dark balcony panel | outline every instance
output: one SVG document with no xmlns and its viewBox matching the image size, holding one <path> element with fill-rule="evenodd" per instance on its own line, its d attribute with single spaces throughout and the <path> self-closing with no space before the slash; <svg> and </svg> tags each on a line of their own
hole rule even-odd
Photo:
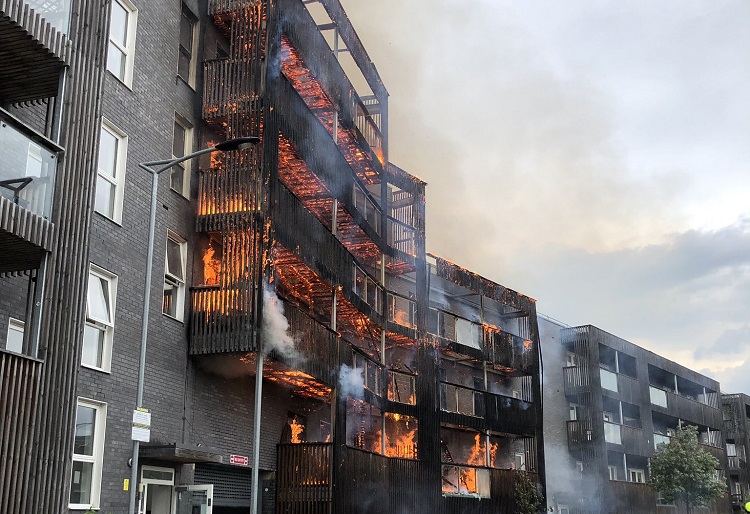
<svg viewBox="0 0 750 514">
<path fill-rule="evenodd" d="M 485 329 L 484 341 L 486 354 L 486 360 L 500 366 L 525 373 L 532 371 L 538 367 L 537 354 L 535 350 L 533 342 L 509 333 L 493 329 Z"/>
<path fill-rule="evenodd" d="M 339 349 L 338 350 L 339 338 L 338 334 L 308 316 L 289 303 L 284 302 L 284 313 L 289 323 L 289 333 L 295 342 L 295 350 L 299 355 L 299 359 L 280 356 L 282 361 L 290 361 L 285 363 L 310 375 L 331 387 L 336 385 L 337 377 Z"/>
<path fill-rule="evenodd" d="M 70 0 L 60 0 L 53 2 L 10 0 L 0 0 L 0 104 L 15 103 L 53 97 L 57 95 L 60 75 L 65 66 L 69 56 L 66 36 L 70 14 Z"/>
<path fill-rule="evenodd" d="M 301 443 L 299 444 L 281 444 L 277 446 L 276 479 L 276 511 L 291 514 L 329 514 L 333 497 L 332 491 L 331 466 L 333 451 L 332 443 Z"/>
<path fill-rule="evenodd" d="M 587 369 L 579 366 L 571 366 L 563 368 L 564 380 L 564 388 L 566 396 L 577 396 L 589 392 L 591 389 Z"/>
<path fill-rule="evenodd" d="M 653 454 L 653 443 L 649 444 L 643 430 L 641 429 L 625 425 L 621 425 L 620 428 L 622 445 L 625 453 L 632 455 L 649 456 Z"/>
<path fill-rule="evenodd" d="M 578 451 L 590 446 L 594 439 L 594 433 L 589 423 L 579 420 L 570 420 L 566 422 L 568 445 L 570 451 Z"/>
<path fill-rule="evenodd" d="M 521 435 L 534 436 L 537 423 L 536 418 L 536 410 L 533 403 L 514 398 L 488 393 L 484 393 L 484 404 L 485 411 L 486 427 L 491 430 Z"/>
<path fill-rule="evenodd" d="M 610 498 L 616 499 L 623 505 L 628 505 L 627 512 L 654 512 L 656 501 L 656 497 L 654 492 L 648 484 L 623 481 L 614 481 L 610 480 L 607 485 L 609 490 Z M 673 509 L 668 512 L 673 512 Z"/>
<path fill-rule="evenodd" d="M 190 350 L 191 355 L 202 354 L 247 352 L 256 351 L 258 342 L 254 336 L 252 301 L 250 288 L 223 289 L 218 286 L 191 287 Z"/>
</svg>

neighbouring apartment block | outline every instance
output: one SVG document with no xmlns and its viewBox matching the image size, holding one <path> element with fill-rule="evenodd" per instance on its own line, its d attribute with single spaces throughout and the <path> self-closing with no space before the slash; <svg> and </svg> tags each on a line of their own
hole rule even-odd
<svg viewBox="0 0 750 514">
<path fill-rule="evenodd" d="M 716 477 L 725 480 L 730 469 L 725 450 L 726 420 L 722 424 L 721 396 L 718 382 L 593 326 L 569 327 L 547 318 L 539 317 L 544 366 L 544 429 L 548 507 L 559 513 L 652 513 L 684 512 L 684 506 L 665 505 L 647 484 L 648 462 L 661 443 L 666 443 L 680 426 L 692 425 L 698 427 L 700 447 L 717 459 Z M 726 496 L 700 512 L 723 513 L 731 510 Z"/>
<path fill-rule="evenodd" d="M 747 465 L 747 453 L 750 448 L 750 397 L 745 394 L 722 394 L 723 427 L 726 445 L 728 485 L 731 498 L 733 511 L 740 512 L 750 499 L 750 472 Z"/>
<path fill-rule="evenodd" d="M 523 473 L 543 491 L 544 480 L 539 342 L 535 301 L 425 251 L 425 183 L 388 161 L 388 92 L 338 0 L 184 0 L 38 1 L 0 0 L 0 158 L 0 396 L 3 402 L 0 512 L 25 513 L 78 511 L 127 513 L 131 490 L 138 490 L 137 513 L 250 512 L 253 462 L 257 460 L 259 512 L 515 512 L 515 486 Z M 137 163 L 187 155 L 226 139 L 260 136 L 259 146 L 185 162 L 163 173 L 158 192 L 153 279 L 145 285 L 151 177 Z M 140 446 L 137 484 L 129 484 L 144 296 L 150 299 L 143 405 L 151 412 L 150 441 Z"/>
</svg>

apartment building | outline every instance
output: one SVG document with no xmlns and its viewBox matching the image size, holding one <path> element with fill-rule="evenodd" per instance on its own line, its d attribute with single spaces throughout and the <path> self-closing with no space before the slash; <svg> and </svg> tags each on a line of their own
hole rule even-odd
<svg viewBox="0 0 750 514">
<path fill-rule="evenodd" d="M 425 251 L 425 183 L 388 161 L 388 92 L 338 0 L 238 0 L 25 2 L 5 0 L 0 1 L 0 57 L 0 99 L 3 105 L 0 150 L 9 167 L 1 168 L 0 394 L 3 398 L 0 512 L 131 512 L 158 514 L 180 512 L 247 513 L 255 500 L 260 512 L 514 512 L 514 490 L 521 473 L 544 485 L 538 334 L 534 301 Z M 143 284 L 148 257 L 150 176 L 137 163 L 184 156 L 227 139 L 259 136 L 256 147 L 187 161 L 162 174 L 157 194 L 153 279 Z M 139 360 L 144 322 L 148 329 L 144 369 Z M 144 411 L 134 413 L 142 371 Z M 133 460 L 133 436 L 143 439 Z M 147 296 L 151 307 L 145 320 L 141 313 Z M 18 70 L 33 70 L 32 80 Z"/>
<path fill-rule="evenodd" d="M 0 513 L 60 512 L 67 507 L 76 411 L 75 395 L 84 321 L 84 294 L 88 269 L 89 226 L 95 179 L 103 72 L 109 6 L 96 2 L 2 0 L 0 8 Z"/>
<path fill-rule="evenodd" d="M 750 447 L 750 397 L 745 394 L 737 393 L 735 394 L 723 394 L 721 399 L 722 403 L 723 427 L 726 446 L 728 484 L 731 497 L 733 511 L 741 511 L 750 499 L 750 472 L 747 465 L 747 452 Z"/>
<path fill-rule="evenodd" d="M 540 328 L 545 368 L 544 411 L 545 450 L 548 487 L 548 506 L 558 512 L 626 512 L 641 513 L 683 512 L 684 506 L 662 505 L 646 482 L 648 474 L 648 461 L 660 443 L 666 443 L 680 426 L 691 425 L 698 427 L 700 447 L 717 458 L 717 477 L 727 478 L 727 456 L 725 452 L 719 386 L 718 382 L 593 326 L 568 327 L 558 322 L 540 317 Z M 716 513 L 729 511 L 728 497 L 702 511 Z"/>
</svg>

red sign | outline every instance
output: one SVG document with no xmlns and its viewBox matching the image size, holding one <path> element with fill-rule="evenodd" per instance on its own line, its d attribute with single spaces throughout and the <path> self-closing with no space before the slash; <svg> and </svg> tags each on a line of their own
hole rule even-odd
<svg viewBox="0 0 750 514">
<path fill-rule="evenodd" d="M 236 465 L 247 466 L 249 462 L 249 460 L 247 456 L 235 455 L 230 455 L 230 464 Z"/>
</svg>

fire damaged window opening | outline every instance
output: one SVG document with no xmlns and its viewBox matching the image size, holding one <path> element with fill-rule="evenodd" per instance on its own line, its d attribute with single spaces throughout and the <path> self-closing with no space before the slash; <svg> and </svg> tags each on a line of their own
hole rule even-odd
<svg viewBox="0 0 750 514">
<path fill-rule="evenodd" d="M 384 412 L 364 400 L 358 400 L 349 396 L 347 403 L 347 414 L 346 418 L 347 430 L 347 436 L 346 445 L 372 453 L 384 455 L 388 457 L 414 460 L 418 459 L 418 449 L 417 445 L 418 433 L 418 421 L 416 417 L 396 413 Z"/>
</svg>

